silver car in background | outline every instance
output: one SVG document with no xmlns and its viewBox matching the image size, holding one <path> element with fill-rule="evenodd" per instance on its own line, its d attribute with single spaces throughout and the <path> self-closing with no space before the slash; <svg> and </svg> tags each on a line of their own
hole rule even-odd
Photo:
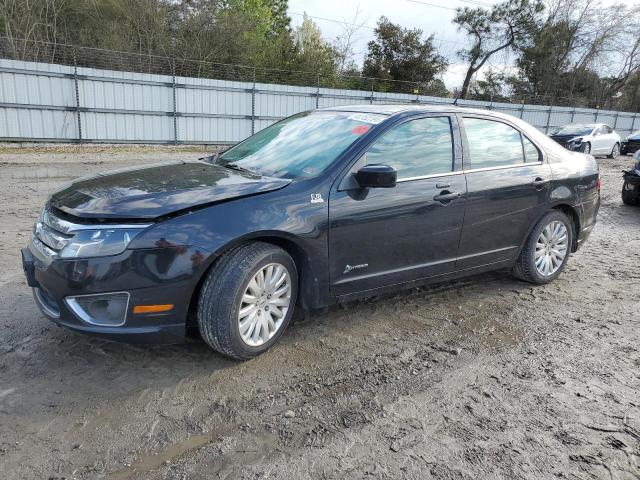
<svg viewBox="0 0 640 480">
<path fill-rule="evenodd" d="M 615 132 L 613 128 L 603 123 L 594 123 L 592 124 L 570 124 L 562 126 L 556 129 L 549 134 L 551 138 L 565 147 L 570 150 L 577 151 L 594 155 L 606 155 L 611 158 L 615 158 L 620 154 L 621 138 L 619 134 Z"/>
</svg>

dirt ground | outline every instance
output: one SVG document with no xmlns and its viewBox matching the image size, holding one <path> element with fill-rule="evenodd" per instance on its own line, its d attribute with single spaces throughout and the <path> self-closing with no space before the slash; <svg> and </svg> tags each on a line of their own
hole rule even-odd
<svg viewBox="0 0 640 480">
<path fill-rule="evenodd" d="M 0 152 L 0 439 L 0 470 L 4 479 L 51 478 L 161 479 L 262 478 L 569 479 L 640 479 L 640 209 L 621 205 L 621 169 L 632 165 L 631 157 L 598 160 L 603 174 L 603 201 L 596 230 L 556 282 L 540 288 L 514 280 L 506 271 L 353 304 L 309 317 L 291 326 L 276 347 L 260 357 L 240 364 L 209 351 L 201 341 L 168 347 L 115 344 L 68 332 L 53 325 L 38 312 L 20 269 L 19 252 L 49 191 L 71 178 L 122 166 L 198 156 L 196 151 L 177 149 L 55 149 L 45 152 L 37 149 Z"/>
</svg>

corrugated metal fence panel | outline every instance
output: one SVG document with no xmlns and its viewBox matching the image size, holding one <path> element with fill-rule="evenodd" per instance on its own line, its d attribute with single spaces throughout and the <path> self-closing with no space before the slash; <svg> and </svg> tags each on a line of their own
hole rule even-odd
<svg viewBox="0 0 640 480">
<path fill-rule="evenodd" d="M 302 111 L 311 110 L 316 108 L 316 88 L 295 86 L 264 84 L 256 84 L 257 92 L 255 96 L 255 115 L 259 117 L 272 117 L 283 118 Z M 247 88 L 251 89 L 252 85 L 250 83 Z"/>
<path fill-rule="evenodd" d="M 173 100 L 172 77 L 161 75 L 108 71 L 89 68 L 78 68 L 79 79 L 78 83 L 79 101 L 82 108 L 95 111 L 82 111 L 81 118 L 84 139 L 99 141 L 142 141 L 161 142 L 173 138 L 173 119 L 167 115 L 173 112 Z M 113 112 L 118 109 L 124 112 Z"/>
<path fill-rule="evenodd" d="M 179 141 L 187 143 L 203 143 L 208 142 L 235 143 L 251 135 L 251 94 L 246 91 L 251 88 L 252 84 L 241 82 L 227 81 L 208 79 L 177 77 L 176 84 L 180 85 L 176 90 L 176 110 L 179 114 L 177 118 L 177 137 Z"/>
<path fill-rule="evenodd" d="M 73 140 L 78 136 L 75 112 L 65 111 L 65 108 L 75 108 L 75 96 L 72 79 L 64 76 L 73 73 L 73 67 L 2 59 L 0 65 L 4 71 L 0 71 L 0 104 L 39 105 L 43 108 L 26 109 L 8 106 L 0 109 L 0 137 L 11 138 L 26 138 L 31 139 L 52 138 L 62 140 Z M 36 76 L 29 72 L 35 69 L 45 72 L 50 72 L 53 76 Z M 55 109 L 45 107 L 61 107 Z"/>
<path fill-rule="evenodd" d="M 77 141 L 81 138 L 78 123 L 79 114 L 83 141 L 189 143 L 234 143 L 286 116 L 309 109 L 356 104 L 451 104 L 453 99 L 409 94 L 257 83 L 182 77 L 105 70 L 79 67 L 75 78 L 73 67 L 50 64 L 0 59 L 0 138 L 22 140 Z M 640 116 L 634 113 L 469 100 L 460 100 L 457 105 L 489 109 L 521 118 L 545 132 L 563 124 L 603 122 L 615 127 L 622 136 L 640 128 Z M 76 84 L 79 104 L 76 111 Z"/>
</svg>

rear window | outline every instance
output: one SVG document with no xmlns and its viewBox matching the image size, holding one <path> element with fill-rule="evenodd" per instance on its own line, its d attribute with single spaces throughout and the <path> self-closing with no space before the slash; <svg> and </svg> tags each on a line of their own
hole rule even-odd
<svg viewBox="0 0 640 480">
<path fill-rule="evenodd" d="M 504 123 L 490 120 L 474 118 L 464 118 L 464 126 L 469 146 L 471 159 L 471 169 L 496 167 L 524 163 L 524 157 L 522 139 L 519 131 Z"/>
</svg>

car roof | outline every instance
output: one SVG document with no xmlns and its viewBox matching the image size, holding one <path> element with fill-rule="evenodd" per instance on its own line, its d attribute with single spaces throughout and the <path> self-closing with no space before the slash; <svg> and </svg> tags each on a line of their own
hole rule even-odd
<svg viewBox="0 0 640 480">
<path fill-rule="evenodd" d="M 395 104 L 377 105 L 373 104 L 371 105 L 348 105 L 323 108 L 322 111 L 333 111 L 356 112 L 376 114 L 380 114 L 390 116 L 405 113 L 472 113 L 506 118 L 506 116 L 490 110 L 482 109 L 476 109 L 464 107 L 460 107 L 453 105 L 430 105 L 418 104 L 414 105 L 400 104 Z"/>
</svg>

